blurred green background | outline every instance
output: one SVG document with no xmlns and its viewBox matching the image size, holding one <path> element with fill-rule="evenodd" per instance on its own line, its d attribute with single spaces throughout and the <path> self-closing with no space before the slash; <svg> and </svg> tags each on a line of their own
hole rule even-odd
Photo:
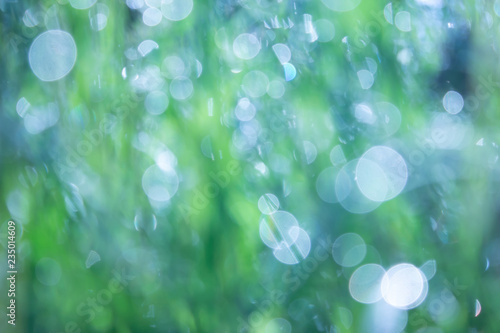
<svg viewBox="0 0 500 333">
<path fill-rule="evenodd" d="M 500 75 L 498 68 L 500 2 L 431 0 L 387 2 L 360 0 L 253 1 L 105 0 L 18 1 L 1 0 L 0 101 L 0 241 L 3 251 L 0 267 L 0 332 L 420 332 L 500 332 L 500 281 L 499 175 Z M 356 160 L 374 146 L 392 147 L 404 161 L 407 172 L 388 179 L 404 180 L 404 185 L 391 200 L 342 202 L 338 175 L 347 161 Z M 352 296 L 354 271 L 371 263 L 388 270 L 398 263 L 408 263 L 424 271 L 420 303 L 412 309 L 397 308 L 382 299 L 371 305 Z M 291 213 L 308 237 L 292 236 L 296 249 L 280 258 L 264 240 L 262 223 L 276 223 L 272 215 L 262 214 L 267 192 L 279 201 L 279 209 Z M 7 243 L 9 219 L 16 221 L 16 326 L 8 325 Z M 335 261 L 335 240 L 345 233 L 360 235 L 364 255 L 351 252 L 352 266 Z M 410 276 L 403 279 L 401 293 L 414 291 Z M 444 97 L 450 90 L 458 93 L 449 106 Z M 37 43 L 37 36 L 55 36 L 55 40 Z M 383 165 L 393 171 L 401 166 L 392 160 Z M 71 38 L 62 40 L 57 30 L 68 32 Z M 373 284 L 368 273 L 365 288 Z"/>
</svg>

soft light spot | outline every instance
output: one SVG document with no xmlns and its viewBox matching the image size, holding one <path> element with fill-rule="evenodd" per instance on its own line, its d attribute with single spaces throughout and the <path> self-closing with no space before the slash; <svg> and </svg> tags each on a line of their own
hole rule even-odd
<svg viewBox="0 0 500 333">
<path fill-rule="evenodd" d="M 481 312 L 482 308 L 480 303 L 478 299 L 476 299 L 475 304 L 475 317 L 478 317 Z"/>
<path fill-rule="evenodd" d="M 170 85 L 170 92 L 173 98 L 177 100 L 185 100 L 189 98 L 192 94 L 193 92 L 193 85 L 190 79 L 186 77 L 178 77 L 173 80 L 172 81 Z"/>
<path fill-rule="evenodd" d="M 144 104 L 145 102 L 145 107 L 147 111 L 151 114 L 156 115 L 162 114 L 167 108 L 169 104 L 169 100 L 167 95 L 164 92 L 156 90 L 151 92 L 147 95 Z"/>
<path fill-rule="evenodd" d="M 50 103 L 46 106 L 40 107 L 34 107 L 30 108 L 24 117 L 24 124 L 26 131 L 32 134 L 37 134 L 42 132 L 48 128 L 52 127 L 58 122 L 60 114 L 58 107 L 56 103 Z"/>
<path fill-rule="evenodd" d="M 361 2 L 361 0 L 345 0 L 341 1 L 335 0 L 322 0 L 323 4 L 330 9 L 334 11 L 341 12 L 345 12 L 350 11 L 356 8 Z"/>
<path fill-rule="evenodd" d="M 359 104 L 355 106 L 355 116 L 358 121 L 363 123 L 370 124 L 374 124 L 377 119 L 377 118 L 370 107 L 368 105 L 364 104 Z"/>
<path fill-rule="evenodd" d="M 87 269 L 89 268 L 98 262 L 101 261 L 101 257 L 100 256 L 96 251 L 92 250 L 91 250 L 88 255 L 86 260 L 85 265 Z"/>
<path fill-rule="evenodd" d="M 259 225 L 259 230 L 260 236 L 265 245 L 273 249 L 277 249 L 285 245 L 280 244 L 283 243 L 288 247 L 295 243 L 299 236 L 299 226 L 298 222 L 294 216 L 288 212 L 284 211 L 276 211 L 273 213 L 262 216 Z"/>
<path fill-rule="evenodd" d="M 397 308 L 406 310 L 414 308 L 421 304 L 426 297 L 428 289 L 426 277 L 418 268 L 411 264 L 403 263 L 391 267 L 386 273 L 382 281 L 381 290 L 385 301 L 389 304 Z"/>
<path fill-rule="evenodd" d="M 304 151 L 306 160 L 306 163 L 309 164 L 313 163 L 317 156 L 317 149 L 315 145 L 311 142 L 306 140 L 306 141 L 303 142 Z"/>
<path fill-rule="evenodd" d="M 358 71 L 357 74 L 362 89 L 370 89 L 374 82 L 374 77 L 372 73 L 370 71 L 366 70 L 363 69 L 363 70 Z"/>
<path fill-rule="evenodd" d="M 134 218 L 134 228 L 138 231 L 142 231 L 146 232 L 151 231 L 155 231 L 157 227 L 157 219 L 155 215 L 151 213 L 138 210 Z"/>
<path fill-rule="evenodd" d="M 324 19 L 318 19 L 320 20 L 316 20 L 313 24 L 315 28 L 318 38 L 317 40 L 320 42 L 325 43 L 330 41 L 334 38 L 335 34 L 335 28 L 333 24 L 330 20 Z"/>
<path fill-rule="evenodd" d="M 433 278 L 436 272 L 436 260 L 428 260 L 419 268 L 424 274 L 427 280 L 429 280 Z"/>
<path fill-rule="evenodd" d="M 384 16 L 387 22 L 391 24 L 392 26 L 393 22 L 393 16 L 392 3 L 388 3 L 384 8 Z"/>
<path fill-rule="evenodd" d="M 271 320 L 270 320 L 266 326 L 265 331 L 265 333 L 291 333 L 292 331 L 292 327 L 290 323 L 285 319 L 281 318 L 275 318 Z"/>
<path fill-rule="evenodd" d="M 374 333 L 374 332 L 381 333 L 403 333 L 408 322 L 408 312 L 391 306 L 385 302 L 376 302 L 366 309 L 368 313 L 362 319 L 362 328 L 359 332 Z"/>
<path fill-rule="evenodd" d="M 165 81 L 161 74 L 160 70 L 157 66 L 153 65 L 149 65 L 140 72 L 139 75 L 135 75 L 131 81 L 131 85 L 135 88 L 140 91 L 148 91 L 159 90 L 165 85 Z"/>
<path fill-rule="evenodd" d="M 427 6 L 433 8 L 440 8 L 444 5 L 443 4 L 442 0 L 416 0 L 417 3 L 423 6 Z"/>
<path fill-rule="evenodd" d="M 375 146 L 366 151 L 360 158 L 356 167 L 356 182 L 361 193 L 369 199 L 378 202 L 386 201 L 392 199 L 401 193 L 405 186 L 408 178 L 408 170 L 405 161 L 401 155 L 391 148 L 383 146 Z"/>
<path fill-rule="evenodd" d="M 408 48 L 404 48 L 398 52 L 397 57 L 398 62 L 402 64 L 404 66 L 408 65 L 410 63 L 413 56 L 413 53 Z"/>
<path fill-rule="evenodd" d="M 126 5 L 131 9 L 136 10 L 142 8 L 144 5 L 144 0 L 126 0 Z"/>
<path fill-rule="evenodd" d="M 162 2 L 162 0 L 145 0 L 146 3 L 148 7 L 160 8 L 159 7 L 161 6 Z"/>
<path fill-rule="evenodd" d="M 300 228 L 296 227 L 294 228 L 298 230 L 298 235 L 296 241 L 292 244 L 281 242 L 278 247 L 274 249 L 273 254 L 277 260 L 285 264 L 289 265 L 293 265 L 298 263 L 307 257 L 310 251 L 311 246 L 311 242 L 309 236 L 306 231 Z"/>
<path fill-rule="evenodd" d="M 500 0 L 496 0 L 493 6 L 493 9 L 495 13 L 499 18 L 500 16 Z"/>
<path fill-rule="evenodd" d="M 372 74 L 376 74 L 378 66 L 376 62 L 373 58 L 367 57 L 365 57 L 365 59 L 368 69 Z"/>
<path fill-rule="evenodd" d="M 202 139 L 200 147 L 203 155 L 206 157 L 211 159 L 214 160 L 214 156 L 211 139 L 210 136 L 207 136 Z"/>
<path fill-rule="evenodd" d="M 401 114 L 398 108 L 392 104 L 387 102 L 378 102 L 375 104 L 377 117 L 379 121 L 378 125 L 386 136 L 390 136 L 396 133 L 399 129 L 402 121 Z"/>
<path fill-rule="evenodd" d="M 447 113 L 440 113 L 432 119 L 430 134 L 433 141 L 439 149 L 460 149 L 468 140 L 472 136 L 473 128 L 467 123 L 460 118 Z"/>
<path fill-rule="evenodd" d="M 34 74 L 42 81 L 56 81 L 66 76 L 72 69 L 76 63 L 77 51 L 75 42 L 71 34 L 61 30 L 49 30 L 36 37 L 30 47 L 28 56 L 30 66 Z"/>
<path fill-rule="evenodd" d="M 333 258 L 338 265 L 345 267 L 352 267 L 358 265 L 364 258 L 366 254 L 366 245 L 364 241 L 358 234 L 352 233 L 347 233 L 342 235 L 336 239 L 333 245 L 332 252 Z"/>
<path fill-rule="evenodd" d="M 319 196 L 324 202 L 331 203 L 338 203 L 337 197 L 335 191 L 335 183 L 338 171 L 335 167 L 328 167 L 321 172 L 318 177 L 316 183 L 316 190 Z"/>
<path fill-rule="evenodd" d="M 279 200 L 274 194 L 268 193 L 261 196 L 258 201 L 258 207 L 262 214 L 269 215 L 275 213 L 279 208 Z"/>
<path fill-rule="evenodd" d="M 239 100 L 237 105 L 235 109 L 235 116 L 241 121 L 248 121 L 254 118 L 254 117 L 256 113 L 256 109 L 254 105 L 252 104 L 248 98 L 243 98 Z"/>
<path fill-rule="evenodd" d="M 276 56 L 281 64 L 283 65 L 289 62 L 291 58 L 291 52 L 288 46 L 284 44 L 276 44 L 272 47 Z"/>
<path fill-rule="evenodd" d="M 196 72 L 198 79 L 201 76 L 203 69 L 202 63 L 197 59 L 196 60 Z"/>
<path fill-rule="evenodd" d="M 139 44 L 138 49 L 138 50 L 142 57 L 144 57 L 150 53 L 152 51 L 159 48 L 159 46 L 155 41 L 151 40 L 145 40 Z"/>
<path fill-rule="evenodd" d="M 367 198 L 360 190 L 356 183 L 356 167 L 358 163 L 358 158 L 345 164 L 339 172 L 336 179 L 335 186 L 335 190 L 337 198 L 343 208 L 352 213 L 359 214 L 364 214 L 374 210 L 382 203 L 380 202 L 374 201 Z"/>
<path fill-rule="evenodd" d="M 73 8 L 82 10 L 83 9 L 87 9 L 93 6 L 97 1 L 98 0 L 69 0 L 70 3 Z"/>
<path fill-rule="evenodd" d="M 330 161 L 334 166 L 338 166 L 343 164 L 346 163 L 346 159 L 343 151 L 341 146 L 339 145 L 337 145 L 333 147 L 329 155 Z"/>
<path fill-rule="evenodd" d="M 296 69 L 292 64 L 288 63 L 287 63 L 283 65 L 283 66 L 285 78 L 286 81 L 290 81 L 294 79 L 296 76 Z"/>
<path fill-rule="evenodd" d="M 236 37 L 233 43 L 233 51 L 236 56 L 241 59 L 245 60 L 249 60 L 257 56 L 260 51 L 261 47 L 260 42 L 255 35 L 247 33 L 243 33 Z"/>
<path fill-rule="evenodd" d="M 338 311 L 340 319 L 340 320 L 344 326 L 345 327 L 348 329 L 352 326 L 353 321 L 353 317 L 352 313 L 349 309 L 342 307 L 338 307 Z"/>
<path fill-rule="evenodd" d="M 451 114 L 458 114 L 463 108 L 464 104 L 464 100 L 461 94 L 455 91 L 448 91 L 443 98 L 443 106 L 446 111 Z"/>
<path fill-rule="evenodd" d="M 274 99 L 277 99 L 282 98 L 285 92 L 285 87 L 281 81 L 277 80 L 274 80 L 269 83 L 268 88 L 267 94 Z"/>
<path fill-rule="evenodd" d="M 262 96 L 267 93 L 267 89 L 269 82 L 268 78 L 262 71 L 255 70 L 246 74 L 243 79 L 242 84 L 243 89 L 245 93 L 252 97 L 257 98 Z"/>
<path fill-rule="evenodd" d="M 377 264 L 366 264 L 355 270 L 349 281 L 349 291 L 352 298 L 361 303 L 368 304 L 376 303 L 382 298 L 381 285 L 386 272 L 384 268 Z"/>
<path fill-rule="evenodd" d="M 31 105 L 27 100 L 27 99 L 23 97 L 19 99 L 16 105 L 16 111 L 21 118 L 25 118 L 24 117 L 26 114 Z"/>
<path fill-rule="evenodd" d="M 179 76 L 182 76 L 185 72 L 185 65 L 183 60 L 179 57 L 174 55 L 175 56 L 169 56 L 167 57 L 163 60 L 161 68 L 167 78 L 173 79 Z"/>
<path fill-rule="evenodd" d="M 312 22 L 312 15 L 308 14 L 304 14 L 304 25 L 305 33 L 308 37 L 308 41 L 311 43 L 315 42 L 318 38 L 315 28 Z"/>
<path fill-rule="evenodd" d="M 26 27 L 33 27 L 37 26 L 42 18 L 42 13 L 37 10 L 33 8 L 28 8 L 25 12 L 22 19 Z"/>
<path fill-rule="evenodd" d="M 107 17 L 105 14 L 101 13 L 97 13 L 96 15 L 90 17 L 90 24 L 92 29 L 96 31 L 100 31 L 104 29 L 106 27 L 107 23 Z"/>
<path fill-rule="evenodd" d="M 168 168 L 165 170 L 161 169 L 158 165 L 154 164 L 147 169 L 143 175 L 142 180 L 142 186 L 145 193 L 152 200 L 161 202 L 170 200 L 174 196 L 178 189 L 179 181 L 176 173 L 173 168 Z"/>
<path fill-rule="evenodd" d="M 161 21 L 163 16 L 162 17 L 162 13 L 158 8 L 152 7 L 150 7 L 143 12 L 143 21 L 145 25 L 150 26 L 154 26 L 158 25 Z"/>
<path fill-rule="evenodd" d="M 162 0 L 161 5 L 161 11 L 164 17 L 171 21 L 181 21 L 189 16 L 193 9 L 193 0 Z"/>
<path fill-rule="evenodd" d="M 411 31 L 411 16 L 409 12 L 405 11 L 399 11 L 395 16 L 394 21 L 396 26 L 399 30 L 403 32 L 407 32 Z"/>
</svg>

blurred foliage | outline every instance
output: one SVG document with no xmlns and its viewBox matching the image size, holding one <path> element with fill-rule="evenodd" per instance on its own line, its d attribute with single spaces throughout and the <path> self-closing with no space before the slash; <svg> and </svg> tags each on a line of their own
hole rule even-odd
<svg viewBox="0 0 500 333">
<path fill-rule="evenodd" d="M 175 22 L 164 17 L 156 27 L 143 24 L 144 10 L 168 5 L 169 1 L 101 1 L 82 11 L 70 5 L 86 1 L 0 1 L 1 10 L 0 218 L 2 247 L 7 249 L 7 220 L 17 221 L 17 327 L 11 327 L 6 321 L 7 284 L 1 284 L 1 332 L 290 332 L 319 332 L 499 332 L 500 286 L 499 174 L 498 161 L 500 76 L 497 68 L 500 3 L 487 1 L 405 1 L 389 4 L 364 0 L 351 11 L 341 12 L 327 8 L 334 1 L 197 0 L 187 18 Z M 354 301 L 349 291 L 349 280 L 356 267 L 340 267 L 331 256 L 333 240 L 348 232 L 359 234 L 369 247 L 362 263 L 378 263 L 386 269 L 403 261 L 419 267 L 429 260 L 436 260 L 437 273 L 430 281 L 426 299 L 419 307 L 398 314 L 408 321 L 399 329 L 380 328 L 394 319 L 391 311 Z M 347 161 L 358 158 L 373 145 L 394 147 L 407 162 L 409 176 L 404 192 L 367 214 L 353 214 L 337 203 L 325 203 L 318 194 L 316 179 L 325 168 L 331 167 L 330 150 L 340 144 Z M 312 240 L 309 257 L 294 266 L 280 263 L 260 239 L 258 199 L 267 192 L 277 195 L 281 209 L 292 213 Z M 44 82 L 33 73 L 27 55 L 35 37 L 53 28 L 70 32 L 77 47 L 77 62 L 68 75 L 58 81 Z M 179 183 L 169 200 L 159 202 L 148 198 L 143 185 L 145 171 L 154 164 L 172 166 Z M 360 104 L 372 105 L 386 101 L 397 107 L 402 119 L 397 131 L 388 135 L 355 112 Z M 56 105 L 58 121 L 35 134 L 19 113 L 19 100 L 24 97 L 32 109 Z M 165 58 L 177 55 L 185 65 L 182 75 L 192 82 L 193 92 L 188 99 L 175 98 L 174 78 L 165 73 Z M 283 97 L 249 96 L 267 82 L 246 86 L 244 76 L 256 69 L 285 91 Z M 258 55 L 247 60 L 235 56 L 234 40 L 243 33 L 253 34 L 261 43 Z M 167 111 L 156 116 L 146 111 L 145 100 L 152 89 L 165 92 L 169 99 Z M 271 46 L 280 43 L 287 44 L 297 76 L 289 81 Z M 311 36 L 307 21 L 327 20 L 334 25 L 334 38 L 323 42 Z M 459 92 L 466 102 L 460 114 L 448 115 L 443 107 L 443 97 L 449 89 Z M 247 96 L 256 108 L 255 118 L 245 123 L 235 115 L 235 106 Z M 396 14 L 405 11 L 411 15 L 411 32 L 396 27 Z M 357 73 L 368 69 L 374 76 L 374 84 L 363 90 Z M 160 47 L 142 55 L 137 46 L 148 39 Z M 96 31 L 97 14 L 106 16 L 105 27 Z M 7 263 L 2 258 L 0 276 L 6 282 Z M 268 322 L 281 319 L 281 330 Z M 439 141 L 439 129 L 445 132 L 445 143 Z M 118 280 L 123 289 L 111 287 Z M 476 317 L 477 299 L 482 307 Z M 321 248 L 330 254 L 325 260 Z"/>
</svg>

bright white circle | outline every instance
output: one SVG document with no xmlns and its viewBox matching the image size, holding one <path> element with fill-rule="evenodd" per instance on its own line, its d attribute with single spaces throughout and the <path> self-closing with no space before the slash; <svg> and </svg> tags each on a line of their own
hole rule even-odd
<svg viewBox="0 0 500 333">
<path fill-rule="evenodd" d="M 426 280 L 425 276 L 418 268 L 410 264 L 404 263 L 393 266 L 389 269 L 384 276 L 381 286 L 381 290 L 384 300 L 389 304 L 397 308 L 404 309 L 410 309 L 415 307 L 415 303 L 418 306 L 421 302 L 421 296 L 425 289 Z"/>
<path fill-rule="evenodd" d="M 77 51 L 75 42 L 71 34 L 61 30 L 48 30 L 35 38 L 30 48 L 28 57 L 30 66 L 33 72 L 40 80 L 49 82 L 58 80 L 66 76 L 72 69 L 76 63 Z"/>
</svg>

